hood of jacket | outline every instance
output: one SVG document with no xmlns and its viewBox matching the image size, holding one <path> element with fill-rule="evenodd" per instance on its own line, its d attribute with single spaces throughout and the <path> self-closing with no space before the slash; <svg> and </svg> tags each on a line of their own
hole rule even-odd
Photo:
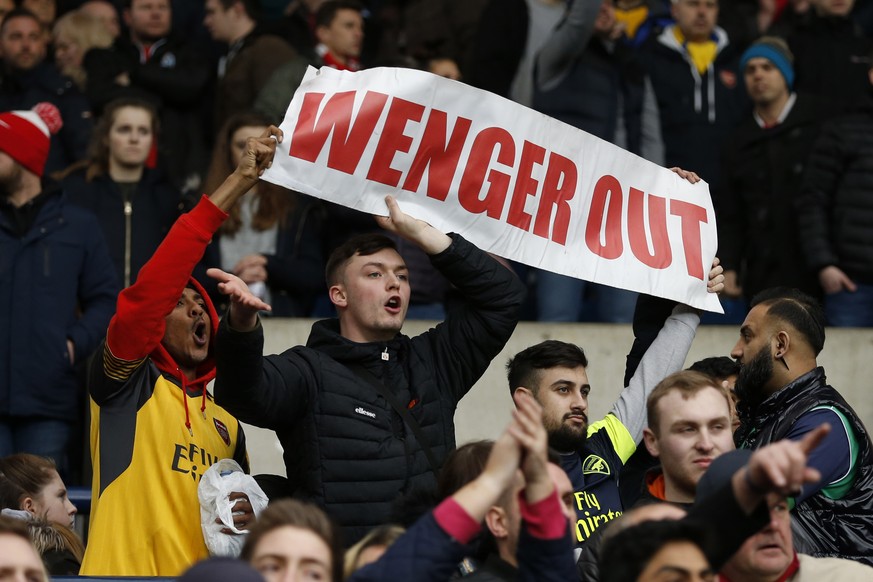
<svg viewBox="0 0 873 582">
<path fill-rule="evenodd" d="M 661 33 L 658 37 L 658 42 L 662 45 L 684 55 L 687 52 L 684 44 L 680 43 L 675 34 L 676 24 L 671 24 L 663 29 Z M 717 25 L 713 31 L 711 39 L 716 43 L 717 50 L 716 54 L 721 53 L 729 44 L 729 39 L 726 31 Z"/>
<path fill-rule="evenodd" d="M 187 381 L 180 373 L 178 364 L 166 349 L 161 341 L 150 355 L 153 361 L 160 371 L 173 377 L 180 381 L 188 390 L 196 392 L 204 392 L 206 386 L 215 376 L 215 341 L 219 324 L 218 314 L 204 287 L 192 277 L 189 281 L 188 286 L 196 290 L 203 298 L 210 321 L 211 332 L 207 358 L 197 366 L 195 380 Z"/>
</svg>

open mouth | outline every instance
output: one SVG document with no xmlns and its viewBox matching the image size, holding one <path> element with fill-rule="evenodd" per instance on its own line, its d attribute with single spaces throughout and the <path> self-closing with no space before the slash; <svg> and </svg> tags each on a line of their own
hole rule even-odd
<svg viewBox="0 0 873 582">
<path fill-rule="evenodd" d="M 392 296 L 385 304 L 385 308 L 392 313 L 399 313 L 401 310 L 402 303 L 399 296 Z"/>
<path fill-rule="evenodd" d="M 207 332 L 207 327 L 205 321 L 200 321 L 195 324 L 193 331 L 193 335 L 194 341 L 197 346 L 202 347 L 206 345 L 208 341 Z"/>
</svg>

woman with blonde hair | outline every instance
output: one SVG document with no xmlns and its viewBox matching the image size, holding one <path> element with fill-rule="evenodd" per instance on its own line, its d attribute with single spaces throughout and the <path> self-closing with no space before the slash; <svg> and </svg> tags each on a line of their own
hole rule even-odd
<svg viewBox="0 0 873 582">
<path fill-rule="evenodd" d="M 114 40 L 111 34 L 100 20 L 81 12 L 75 11 L 66 14 L 55 22 L 52 33 L 55 59 L 56 64 L 62 73 L 72 78 L 78 87 L 84 92 L 87 84 L 87 77 L 83 65 L 87 52 L 92 49 L 105 49 L 110 47 Z"/>
<path fill-rule="evenodd" d="M 375 528 L 346 551 L 344 557 L 344 577 L 348 578 L 355 571 L 366 565 L 376 561 L 384 554 L 388 547 L 404 534 L 406 530 L 398 525 L 386 525 Z"/>
</svg>

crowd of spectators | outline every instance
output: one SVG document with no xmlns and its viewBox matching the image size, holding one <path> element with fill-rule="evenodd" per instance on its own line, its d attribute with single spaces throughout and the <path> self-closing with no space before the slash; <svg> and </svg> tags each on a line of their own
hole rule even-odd
<svg viewBox="0 0 873 582">
<path fill-rule="evenodd" d="M 166 204 L 158 217 L 142 218 L 147 208 L 118 191 L 126 183 L 150 184 L 175 198 L 176 216 L 218 183 L 231 114 L 261 115 L 261 121 L 243 127 L 279 124 L 308 64 L 352 70 L 382 66 L 418 67 L 499 94 L 612 142 L 655 163 L 693 170 L 709 183 L 717 214 L 727 290 L 723 299 L 732 317 L 710 322 L 740 322 L 754 293 L 772 285 L 795 286 L 827 302 L 829 325 L 871 326 L 871 250 L 863 225 L 871 210 L 863 203 L 867 172 L 863 163 L 837 156 L 831 141 L 863 123 L 868 100 L 873 3 L 862 0 L 748 0 L 719 4 L 717 0 L 490 0 L 291 1 L 211 0 L 202 2 L 109 0 L 9 2 L 9 17 L 0 32 L 3 73 L 0 82 L 0 110 L 25 109 L 45 100 L 59 107 L 64 125 L 53 138 L 46 174 L 71 182 L 80 195 L 116 199 L 102 219 L 116 258 L 127 257 L 119 283 L 126 287 L 166 231 Z M 288 254 L 317 266 L 343 240 L 320 224 L 337 224 L 350 233 L 374 229 L 368 217 L 291 194 L 291 209 L 272 206 L 282 191 L 251 198 L 235 215 L 259 210 L 252 223 L 235 218 L 199 270 L 224 263 L 251 284 L 255 272 L 272 297 L 289 297 L 290 306 L 275 311 L 278 316 L 330 315 L 331 308 L 311 296 L 321 282 L 307 275 L 297 288 L 278 272 Z M 543 321 L 630 322 L 636 294 L 515 265 L 530 290 L 522 318 Z M 120 98 L 143 100 L 156 111 L 144 175 L 104 184 L 94 166 L 106 106 Z M 423 268 L 429 294 L 414 298 L 414 317 L 439 318 L 453 295 L 444 280 Z M 230 265 L 218 246 L 236 245 L 248 260 Z M 119 204 L 135 226 L 119 227 Z M 90 158 L 92 165 L 83 187 L 80 165 Z M 864 141 L 846 148 L 847 156 L 863 150 Z M 129 229 L 133 232 L 124 246 L 115 244 Z"/>
<path fill-rule="evenodd" d="M 319 579 L 384 580 L 469 574 L 473 580 L 646 579 L 646 569 L 673 559 L 700 579 L 766 580 L 756 552 L 776 537 L 782 558 L 770 573 L 792 581 L 799 571 L 850 571 L 846 565 L 815 560 L 846 558 L 873 565 L 870 543 L 851 533 L 873 524 L 873 446 L 862 422 L 816 366 L 826 326 L 873 327 L 873 84 L 873 0 L 256 0 L 0 0 L 0 371 L 0 506 L 26 526 L 0 518 L 0 547 L 31 540 L 53 573 L 177 575 L 208 552 L 197 528 L 196 482 L 210 464 L 227 456 L 248 468 L 241 421 L 274 430 L 283 446 L 288 478 L 269 494 L 304 499 L 273 504 L 256 521 L 244 497 L 233 525 L 252 531 L 241 556 L 270 581 L 292 569 Z M 455 407 L 507 342 L 518 320 L 632 322 L 652 298 L 515 264 L 502 264 L 465 241 L 404 214 L 389 196 L 387 218 L 373 218 L 257 179 L 271 159 L 288 104 L 309 65 L 353 71 L 382 66 L 417 68 L 502 95 L 662 165 L 694 171 L 709 184 L 718 221 L 719 254 L 708 281 L 734 316 L 719 323 L 743 323 L 732 373 L 676 376 L 701 317 L 688 307 L 671 305 L 627 372 L 626 389 L 605 419 L 588 424 L 586 357 L 578 347 L 549 341 L 520 352 L 507 366 L 517 413 L 497 440 L 455 450 L 453 418 Z M 90 416 L 94 517 L 87 547 L 69 528 L 74 513 L 63 481 L 80 477 L 69 447 Z M 264 357 L 262 317 L 335 317 L 315 324 L 308 345 Z M 654 526 L 628 511 L 641 497 L 682 508 L 675 525 Z M 441 491 L 392 527 L 397 495 L 435 487 Z M 704 435 L 691 471 L 673 432 L 678 424 Z M 702 471 L 735 446 L 762 451 L 743 456 L 707 483 Z M 447 321 L 414 339 L 398 334 L 406 317 Z M 736 526 L 714 542 L 708 528 L 728 507 L 738 516 Z M 386 284 L 392 291 L 375 316 L 361 305 Z M 622 555 L 628 541 L 646 536 L 661 542 Z M 640 568 L 623 578 L 603 567 L 635 561 Z M 133 508 L 129 495 L 150 488 L 162 493 Z M 45 577 L 23 551 L 22 568 Z M 341 543 L 355 544 L 342 566 Z M 358 273 L 375 265 L 379 279 Z M 215 400 L 205 387 L 216 377 Z"/>
</svg>

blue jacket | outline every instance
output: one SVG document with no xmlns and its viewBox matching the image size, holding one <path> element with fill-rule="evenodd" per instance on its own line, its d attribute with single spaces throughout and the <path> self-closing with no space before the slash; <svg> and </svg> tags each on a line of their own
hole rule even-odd
<svg viewBox="0 0 873 582">
<path fill-rule="evenodd" d="M 104 335 L 113 312 L 118 289 L 115 272 L 108 250 L 96 218 L 86 211 L 67 204 L 61 190 L 49 192 L 30 229 L 21 238 L 17 237 L 7 214 L 0 212 L 0 416 L 26 416 L 72 420 L 77 410 L 77 382 L 68 358 L 66 340 L 71 339 L 75 346 L 75 361 L 84 361 L 97 346 Z"/>
<path fill-rule="evenodd" d="M 419 582 L 443 582 L 452 579 L 461 561 L 473 553 L 473 548 L 454 539 L 441 527 L 431 511 L 416 521 L 410 529 L 394 543 L 378 561 L 367 565 L 353 573 L 348 582 L 389 582 L 399 580 L 415 580 Z M 517 582 L 568 582 L 577 579 L 574 566 L 571 540 L 569 535 L 559 539 L 539 539 L 530 534 L 524 525 L 520 529 L 517 554 L 518 564 Z M 471 579 L 488 579 L 473 573 Z"/>
</svg>

